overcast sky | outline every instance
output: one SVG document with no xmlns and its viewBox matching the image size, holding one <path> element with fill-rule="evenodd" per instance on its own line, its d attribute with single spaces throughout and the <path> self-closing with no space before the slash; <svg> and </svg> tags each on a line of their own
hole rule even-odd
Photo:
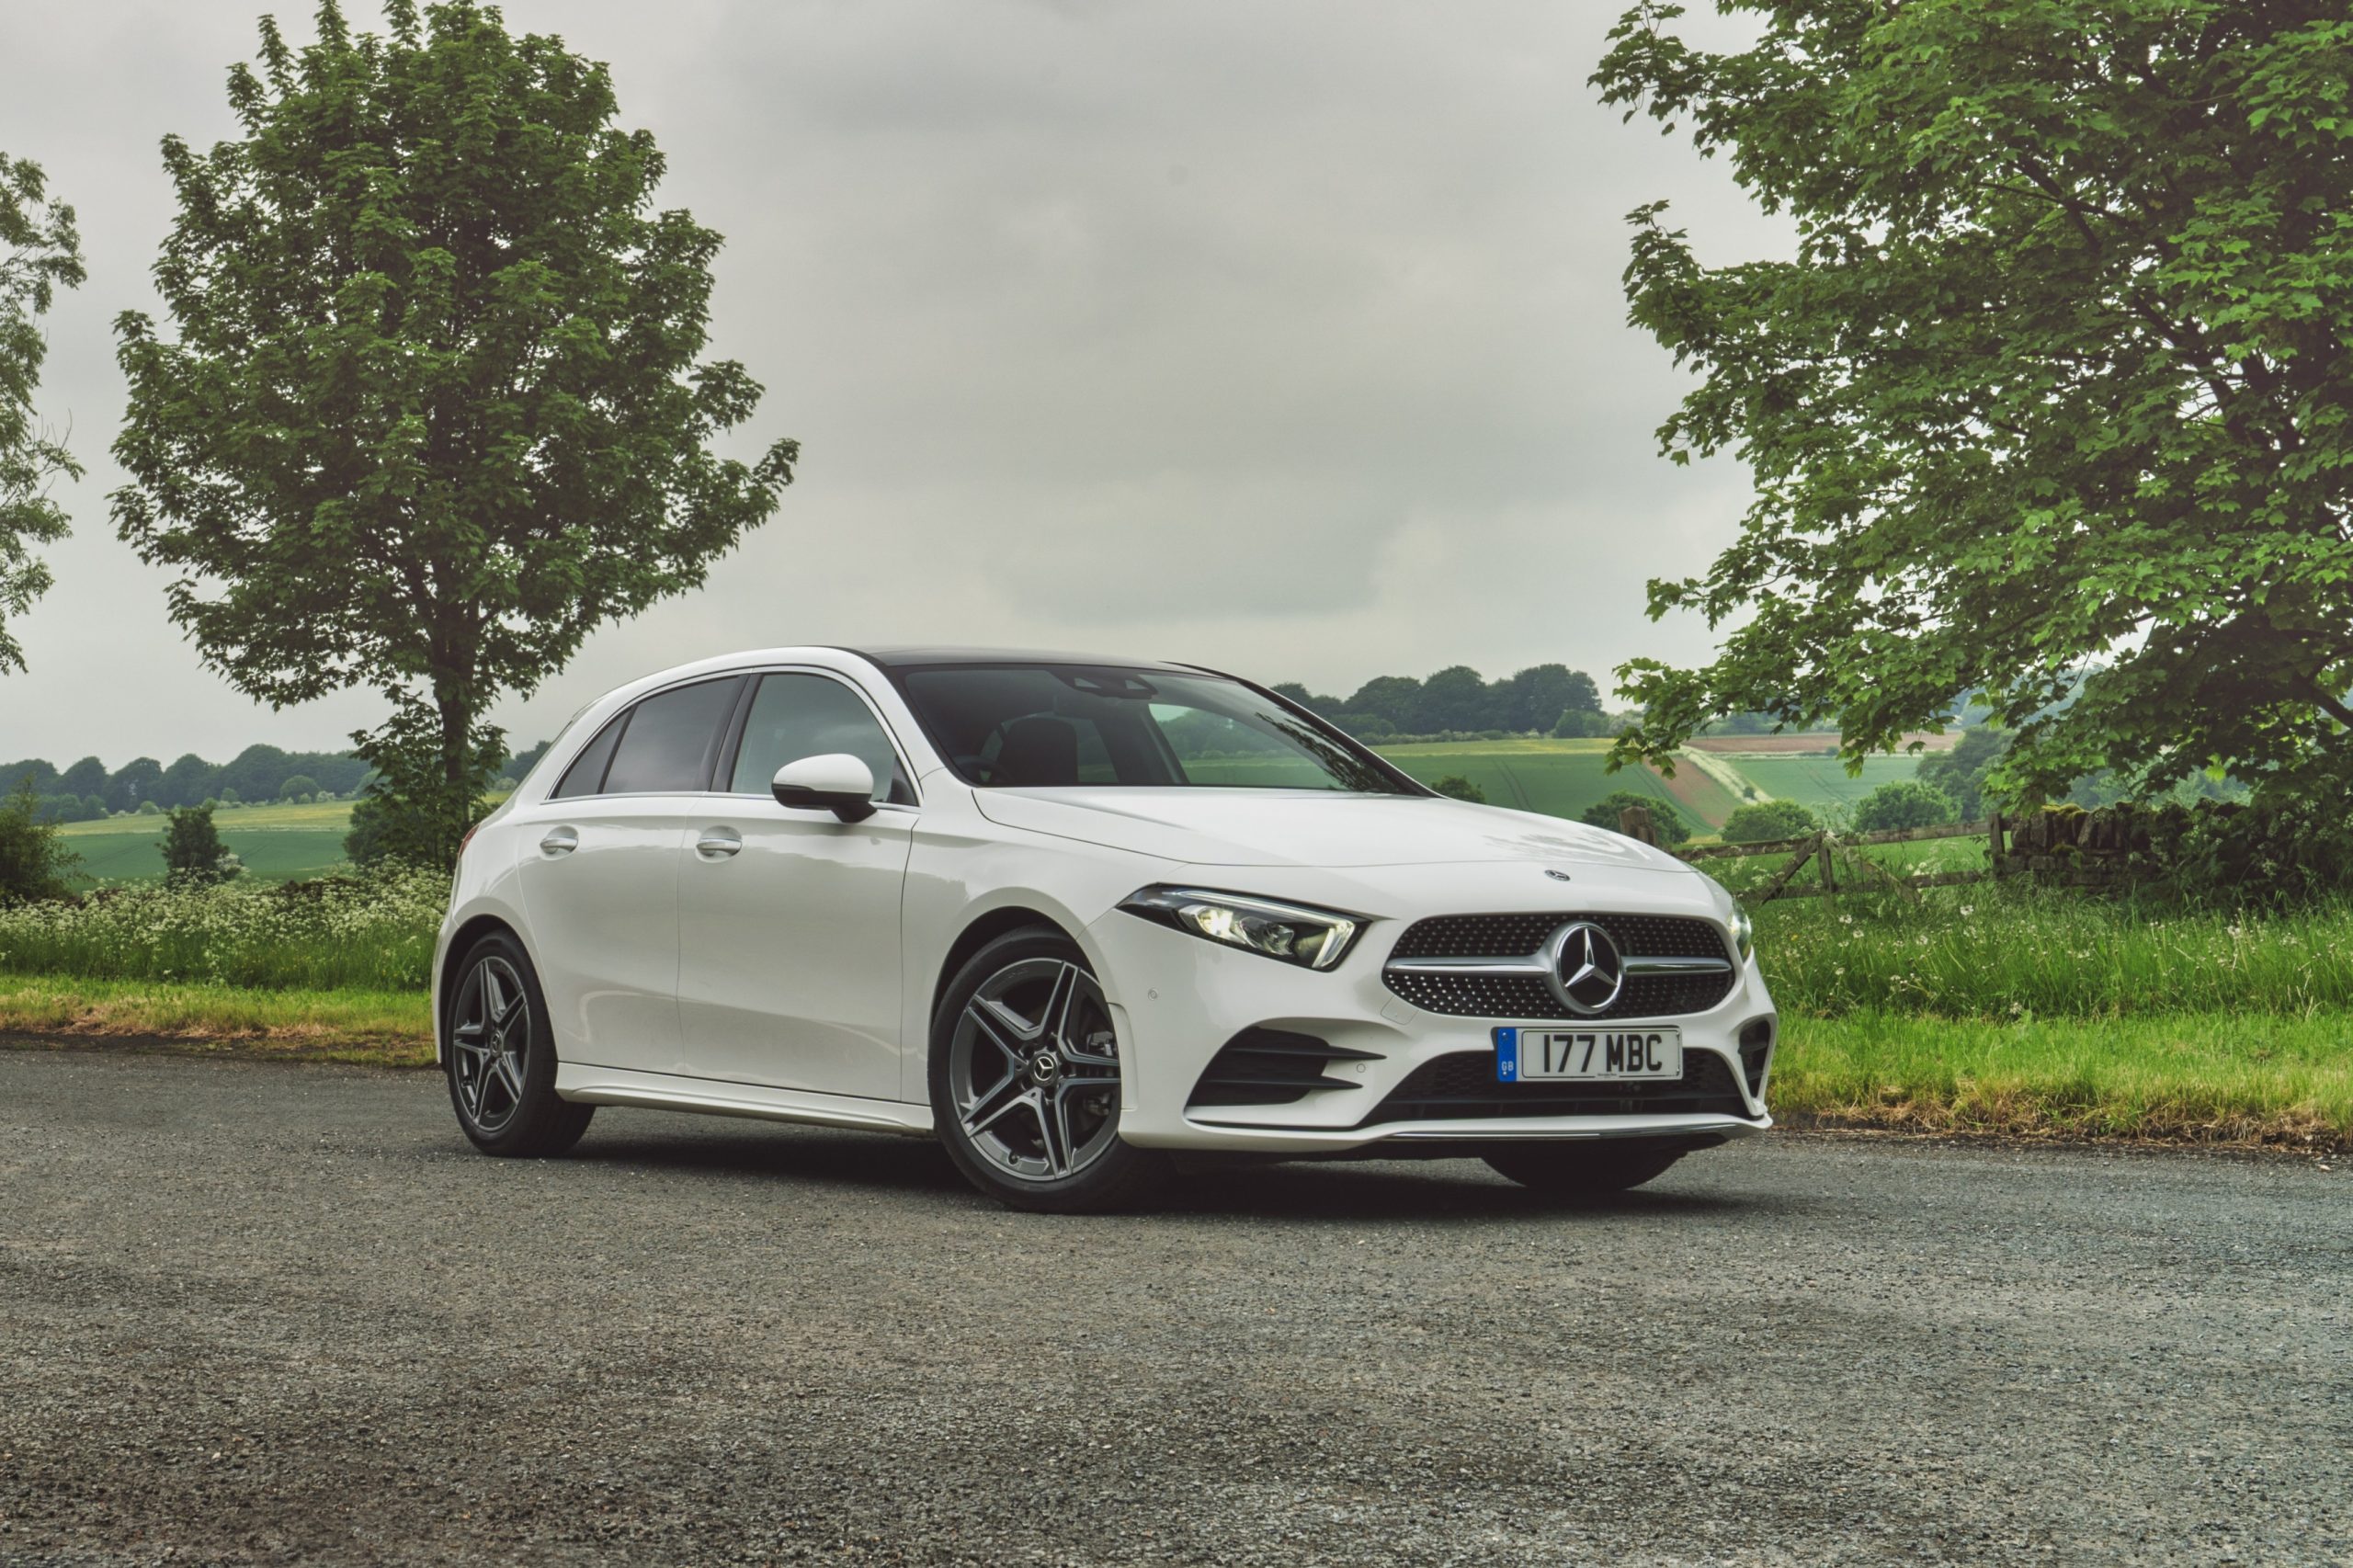
<svg viewBox="0 0 2353 1568">
<path fill-rule="evenodd" d="M 494 713 L 520 743 L 541 737 L 601 689 L 662 666 L 726 650 L 801 642 L 955 641 L 1191 659 L 1345 693 L 1368 676 L 1467 662 L 1492 676 L 1556 659 L 1597 676 L 1635 653 L 1695 659 L 1711 644 L 1702 624 L 1644 619 L 1644 580 L 1697 566 L 1731 539 L 1747 491 L 1737 465 L 1669 466 L 1651 437 L 1680 389 L 1662 349 L 1624 324 L 1625 211 L 1665 197 L 1713 261 L 1779 248 L 1717 165 L 1597 105 L 1586 83 L 1617 6 L 1607 0 L 1097 4 L 510 0 L 510 27 L 551 31 L 614 68 L 624 124 L 650 128 L 670 161 L 660 199 L 722 232 L 711 354 L 743 359 L 768 392 L 741 446 L 798 437 L 804 460 L 779 509 L 692 595 L 595 635 L 567 671 Z M 334 747 L 383 709 L 367 691 L 272 713 L 207 671 L 164 612 L 166 579 L 115 539 L 105 497 L 123 478 L 106 454 L 125 402 L 109 324 L 123 308 L 155 309 L 148 272 L 173 210 L 156 145 L 170 131 L 203 145 L 232 133 L 223 74 L 254 52 L 256 4 L 0 1 L 0 149 L 38 161 L 80 215 L 90 280 L 51 314 L 43 412 L 71 425 L 88 478 L 62 493 L 76 532 L 49 554 L 59 584 L 18 629 L 30 672 L 0 677 L 0 756 L 228 756 L 251 742 Z M 290 36 L 310 37 L 307 6 L 278 8 Z"/>
</svg>

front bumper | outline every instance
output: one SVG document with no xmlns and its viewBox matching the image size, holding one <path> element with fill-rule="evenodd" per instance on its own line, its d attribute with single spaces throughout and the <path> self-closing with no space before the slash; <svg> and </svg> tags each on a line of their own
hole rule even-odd
<svg viewBox="0 0 2353 1568">
<path fill-rule="evenodd" d="M 1120 1136 L 1137 1146 L 1300 1155 L 1342 1153 L 1390 1143 L 1403 1155 L 1417 1145 L 1540 1140 L 1688 1138 L 1699 1142 L 1750 1135 L 1771 1127 L 1762 1073 L 1752 1086 L 1739 1048 L 1744 1030 L 1778 1030 L 1775 1012 L 1753 958 L 1741 967 L 1724 998 L 1702 1014 L 1623 1021 L 1670 1024 L 1680 1029 L 1687 1062 L 1702 1051 L 1720 1057 L 1738 1105 L 1710 1112 L 1449 1116 L 1441 1119 L 1373 1120 L 1389 1096 L 1418 1069 L 1452 1053 L 1493 1052 L 1493 1027 L 1539 1020 L 1459 1017 L 1425 1011 L 1392 993 L 1383 982 L 1382 966 L 1406 923 L 1381 922 L 1332 971 L 1319 973 L 1213 943 L 1115 910 L 1087 931 L 1126 1053 Z M 1205 1069 L 1226 1043 L 1251 1028 L 1308 1035 L 1350 1054 L 1324 1070 L 1350 1086 L 1319 1091 L 1288 1104 L 1188 1106 Z"/>
</svg>

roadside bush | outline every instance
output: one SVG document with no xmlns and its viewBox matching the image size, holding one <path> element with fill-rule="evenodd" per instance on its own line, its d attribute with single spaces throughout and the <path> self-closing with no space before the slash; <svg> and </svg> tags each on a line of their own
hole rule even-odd
<svg viewBox="0 0 2353 1568">
<path fill-rule="evenodd" d="M 54 821 L 42 816 L 40 799 L 27 778 L 14 794 L 0 801 L 0 906 L 29 901 L 60 898 L 68 893 L 67 878 L 81 858 L 67 848 Z"/>
<path fill-rule="evenodd" d="M 1430 787 L 1442 795 L 1474 803 L 1486 803 L 1487 799 L 1483 789 L 1478 784 L 1461 775 L 1449 775 L 1439 778 Z"/>
<path fill-rule="evenodd" d="M 1675 807 L 1664 800 L 1620 790 L 1611 793 L 1586 810 L 1582 818 L 1586 824 L 1619 832 L 1620 815 L 1626 809 L 1639 806 L 1648 810 L 1661 846 L 1671 848 L 1689 839 L 1692 830 Z"/>
<path fill-rule="evenodd" d="M 449 886 L 445 875 L 396 868 L 370 875 L 272 885 L 244 880 L 224 883 L 109 887 L 84 899 L 0 907 L 0 971 L 114 979 L 201 982 L 259 988 L 415 990 L 428 985 L 432 948 Z"/>
<path fill-rule="evenodd" d="M 1857 832 L 1875 832 L 1941 825 L 1960 822 L 1958 809 L 1950 796 L 1931 785 L 1915 780 L 1900 780 L 1882 784 L 1856 804 L 1852 824 Z"/>
<path fill-rule="evenodd" d="M 1744 805 L 1736 809 L 1727 819 L 1721 835 L 1726 843 L 1757 843 L 1798 837 L 1817 831 L 1822 825 L 1813 812 L 1800 802 L 1786 800 L 1772 800 Z"/>
</svg>

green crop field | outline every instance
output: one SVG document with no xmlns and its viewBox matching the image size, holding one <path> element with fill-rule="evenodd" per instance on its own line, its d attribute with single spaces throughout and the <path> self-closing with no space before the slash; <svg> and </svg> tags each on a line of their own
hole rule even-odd
<svg viewBox="0 0 2353 1568">
<path fill-rule="evenodd" d="M 342 843 L 348 830 L 351 801 L 326 801 L 311 804 L 274 804 L 220 808 L 214 821 L 227 847 L 239 856 L 250 875 L 261 881 L 285 881 L 321 875 L 344 860 Z M 131 816 L 64 824 L 61 832 L 69 847 L 83 858 L 77 872 L 84 883 L 146 881 L 162 877 L 164 868 L 159 844 L 167 824 L 162 816 Z"/>
<path fill-rule="evenodd" d="M 1917 778 L 1918 758 L 1906 756 L 1870 757 L 1859 776 L 1849 776 L 1842 760 L 1830 756 L 1732 756 L 1722 757 L 1769 796 L 1795 800 L 1818 812 L 1849 807 L 1884 783 Z"/>
<path fill-rule="evenodd" d="M 1417 780 L 1429 785 L 1449 775 L 1463 777 L 1482 788 L 1489 804 L 1574 819 L 1614 791 L 1625 790 L 1672 803 L 1674 797 L 1666 783 L 1647 769 L 1631 768 L 1613 775 L 1606 771 L 1605 761 L 1610 744 L 1608 740 L 1528 739 L 1489 742 L 1432 743 L 1380 748 L 1382 755 Z M 1706 831 L 1687 809 L 1682 813 L 1697 831 Z"/>
</svg>

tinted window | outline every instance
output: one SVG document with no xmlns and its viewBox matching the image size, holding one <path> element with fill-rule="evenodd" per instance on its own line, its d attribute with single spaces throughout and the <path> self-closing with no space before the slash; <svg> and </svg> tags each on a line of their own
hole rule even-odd
<svg viewBox="0 0 2353 1568">
<path fill-rule="evenodd" d="M 1382 793 L 1418 793 L 1368 754 L 1242 684 L 1213 676 L 1060 665 L 974 665 L 923 667 L 907 672 L 904 684 L 919 719 L 960 775 L 974 784 L 1032 788 L 1089 785 L 1284 788 Z"/>
<path fill-rule="evenodd" d="M 626 712 L 609 722 L 567 769 L 553 794 L 553 799 L 598 794 L 614 748 L 628 718 Z"/>
<path fill-rule="evenodd" d="M 740 680 L 731 677 L 673 689 L 643 699 L 631 710 L 600 792 L 609 794 L 644 792 L 674 793 L 706 790 L 713 749 L 740 687 Z"/>
<path fill-rule="evenodd" d="M 847 753 L 864 760 L 876 779 L 875 800 L 911 804 L 913 796 L 888 735 L 864 701 L 843 683 L 819 675 L 774 674 L 763 676 L 747 716 L 730 786 L 734 793 L 767 795 L 775 773 L 788 763 L 814 756 Z"/>
</svg>

